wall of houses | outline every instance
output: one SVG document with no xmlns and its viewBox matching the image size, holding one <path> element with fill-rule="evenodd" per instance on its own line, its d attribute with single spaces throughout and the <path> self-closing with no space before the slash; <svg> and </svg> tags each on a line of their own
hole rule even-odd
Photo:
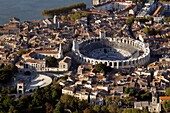
<svg viewBox="0 0 170 113">
<path fill-rule="evenodd" d="M 119 1 L 115 2 L 109 1 L 109 2 L 101 4 L 95 5 L 94 4 L 94 8 L 101 11 L 105 11 L 105 12 L 110 10 L 114 10 L 112 9 L 117 10 L 122 10 L 126 8 L 133 3 L 128 1 L 122 2 L 124 1 Z"/>
<path fill-rule="evenodd" d="M 102 11 L 106 11 L 111 10 L 113 9 L 113 5 L 112 2 L 108 2 L 110 3 L 107 3 L 95 6 L 95 9 Z"/>
<path fill-rule="evenodd" d="M 23 68 L 22 66 L 18 65 L 18 68 L 22 67 L 21 68 L 21 72 L 23 69 L 24 73 L 26 71 L 37 72 L 52 71 L 68 71 L 69 67 L 70 69 L 71 64 L 71 60 L 70 58 L 69 62 L 65 62 L 61 61 L 63 60 L 59 61 L 59 66 L 57 67 L 46 67 L 46 63 L 45 60 L 39 60 L 31 59 L 27 59 L 24 63 Z"/>
</svg>

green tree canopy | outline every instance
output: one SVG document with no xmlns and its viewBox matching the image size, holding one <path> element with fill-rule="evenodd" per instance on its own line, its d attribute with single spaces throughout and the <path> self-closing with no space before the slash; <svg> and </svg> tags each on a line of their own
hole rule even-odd
<svg viewBox="0 0 170 113">
<path fill-rule="evenodd" d="M 164 20 L 164 22 L 170 22 L 170 17 L 165 17 Z"/>
<path fill-rule="evenodd" d="M 126 20 L 126 24 L 132 24 L 134 21 L 134 17 L 130 17 Z"/>
<path fill-rule="evenodd" d="M 134 96 L 136 92 L 135 88 L 133 87 L 129 87 L 125 88 L 124 94 L 125 93 L 131 95 L 129 96 Z"/>
<path fill-rule="evenodd" d="M 22 55 L 30 52 L 30 51 L 25 49 L 21 49 L 17 52 L 18 56 L 22 56 Z"/>
<path fill-rule="evenodd" d="M 87 108 L 82 112 L 85 113 L 96 113 L 93 109 L 89 108 Z"/>
<path fill-rule="evenodd" d="M 93 72 L 98 73 L 106 73 L 112 70 L 111 69 L 111 68 L 107 66 L 104 64 L 103 64 L 99 63 L 101 64 L 96 64 L 94 67 Z"/>
<path fill-rule="evenodd" d="M 170 100 L 166 100 L 168 101 L 163 101 L 162 107 L 163 105 L 163 107 L 166 112 L 170 112 Z"/>
<path fill-rule="evenodd" d="M 143 113 L 141 110 L 133 108 L 126 108 L 128 109 L 124 109 L 123 113 Z"/>
<path fill-rule="evenodd" d="M 120 111 L 117 105 L 118 104 L 110 104 L 110 106 L 109 104 L 107 108 L 110 113 L 118 113 Z"/>
<path fill-rule="evenodd" d="M 51 103 L 46 102 L 45 105 L 46 113 L 53 113 L 53 109 L 54 109 L 52 105 L 51 104 Z"/>
<path fill-rule="evenodd" d="M 170 87 L 168 87 L 167 89 L 166 87 L 165 94 L 166 96 L 170 96 Z"/>
<path fill-rule="evenodd" d="M 95 105 L 93 108 L 93 110 L 97 112 L 98 113 L 101 111 L 101 106 L 99 105 Z"/>
<path fill-rule="evenodd" d="M 76 9 L 80 8 L 81 9 L 85 9 L 86 8 L 86 4 L 82 2 L 81 3 L 73 4 L 66 7 L 54 8 L 55 9 L 44 10 L 40 13 L 44 16 L 54 17 L 52 16 L 56 15 L 66 14 L 70 13 L 73 9 Z"/>
<path fill-rule="evenodd" d="M 61 106 L 63 106 L 61 102 L 59 101 L 56 105 L 54 110 L 53 113 L 62 113 L 63 111 L 63 107 Z"/>
<path fill-rule="evenodd" d="M 49 56 L 45 58 L 46 62 L 46 66 L 49 67 L 58 67 L 58 62 L 56 58 L 54 57 Z"/>
<path fill-rule="evenodd" d="M 64 15 L 61 17 L 62 21 L 75 20 L 79 19 L 83 17 L 87 17 L 89 15 L 85 13 L 75 12 L 76 13 L 69 14 L 64 16 Z"/>
<path fill-rule="evenodd" d="M 149 35 L 154 35 L 161 34 L 161 30 L 157 30 L 151 27 L 150 28 L 146 27 L 143 29 L 144 33 L 145 33 Z"/>
<path fill-rule="evenodd" d="M 14 65 L 12 64 L 8 64 L 10 65 L 5 65 L 5 66 L 0 68 L 0 83 L 6 83 L 10 81 L 13 75 L 17 73 L 18 72 L 18 68 Z"/>
<path fill-rule="evenodd" d="M 139 91 L 139 92 L 135 94 L 135 96 L 138 100 L 145 101 L 151 100 L 152 94 L 149 92 L 147 92 L 143 90 Z"/>
<path fill-rule="evenodd" d="M 16 93 L 16 89 L 12 87 L 6 87 L 2 86 L 0 89 L 1 89 L 0 92 L 0 93 L 5 94 L 9 94 Z"/>
<path fill-rule="evenodd" d="M 153 18 L 151 17 L 137 17 L 139 18 L 134 18 L 134 20 L 144 23 L 146 22 L 153 21 Z"/>
<path fill-rule="evenodd" d="M 102 106 L 101 108 L 101 112 L 104 113 L 109 113 L 108 108 L 107 110 L 107 106 Z"/>
</svg>

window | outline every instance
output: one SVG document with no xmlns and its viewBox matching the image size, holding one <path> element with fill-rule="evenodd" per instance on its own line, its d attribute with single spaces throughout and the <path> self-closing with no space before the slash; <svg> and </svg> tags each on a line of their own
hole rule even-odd
<svg viewBox="0 0 170 113">
<path fill-rule="evenodd" d="M 117 62 L 114 62 L 114 66 L 117 66 Z"/>
<path fill-rule="evenodd" d="M 122 62 L 119 62 L 119 66 L 122 66 Z"/>
<path fill-rule="evenodd" d="M 112 66 L 112 62 L 111 63 L 110 61 L 109 66 Z"/>
<path fill-rule="evenodd" d="M 19 88 L 22 88 L 22 86 L 19 86 Z"/>
<path fill-rule="evenodd" d="M 28 64 L 23 65 L 26 67 L 24 68 L 28 68 Z"/>
<path fill-rule="evenodd" d="M 63 68 L 65 68 L 65 65 L 63 65 Z"/>
<path fill-rule="evenodd" d="M 22 90 L 19 90 L 19 93 L 22 93 Z"/>
</svg>

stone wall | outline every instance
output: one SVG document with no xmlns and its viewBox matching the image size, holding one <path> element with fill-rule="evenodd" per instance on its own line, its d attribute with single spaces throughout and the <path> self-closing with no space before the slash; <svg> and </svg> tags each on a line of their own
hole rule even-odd
<svg viewBox="0 0 170 113">
<path fill-rule="evenodd" d="M 79 43 L 79 48 L 83 50 L 83 48 L 92 43 L 99 42 L 103 43 L 103 40 L 108 40 L 104 42 L 106 42 L 110 45 L 112 45 L 112 43 L 116 43 L 117 45 L 121 45 L 125 44 L 130 46 L 128 47 L 132 47 L 138 49 L 139 51 L 143 51 L 143 54 L 139 56 L 136 58 L 132 58 L 125 60 L 103 60 L 92 58 L 90 58 L 84 54 L 83 54 L 79 51 L 75 51 L 74 53 L 76 58 L 78 62 L 85 64 L 93 64 L 93 65 L 98 64 L 100 63 L 108 65 L 106 66 L 111 66 L 113 68 L 123 68 L 127 66 L 133 67 L 134 66 L 145 65 L 148 61 L 149 63 L 150 57 L 150 52 L 149 45 L 141 42 L 137 40 L 134 40 L 130 38 L 126 37 L 121 37 L 112 38 L 108 37 L 104 38 L 100 38 L 96 37 L 97 38 L 93 38 L 86 40 L 82 40 L 81 42 L 77 42 Z M 85 48 L 89 50 L 91 49 L 89 48 Z"/>
</svg>

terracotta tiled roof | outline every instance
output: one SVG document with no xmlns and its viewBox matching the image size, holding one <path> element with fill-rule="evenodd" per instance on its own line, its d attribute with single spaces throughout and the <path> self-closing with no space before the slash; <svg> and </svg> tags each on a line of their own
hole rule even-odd
<svg viewBox="0 0 170 113">
<path fill-rule="evenodd" d="M 52 48 L 43 48 L 42 50 L 48 51 L 49 50 L 55 50 Z"/>
<path fill-rule="evenodd" d="M 162 100 L 170 100 L 170 96 L 160 96 L 159 99 Z"/>
<path fill-rule="evenodd" d="M 105 77 L 101 75 L 97 77 L 99 78 L 97 79 L 101 80 Z"/>
<path fill-rule="evenodd" d="M 33 63 L 43 63 L 45 61 L 41 60 L 37 60 L 31 59 L 27 59 L 26 62 Z"/>
<path fill-rule="evenodd" d="M 45 54 L 58 54 L 58 51 L 35 51 L 36 53 Z"/>
<path fill-rule="evenodd" d="M 88 77 L 90 75 L 86 74 L 81 75 L 84 77 Z"/>
</svg>

